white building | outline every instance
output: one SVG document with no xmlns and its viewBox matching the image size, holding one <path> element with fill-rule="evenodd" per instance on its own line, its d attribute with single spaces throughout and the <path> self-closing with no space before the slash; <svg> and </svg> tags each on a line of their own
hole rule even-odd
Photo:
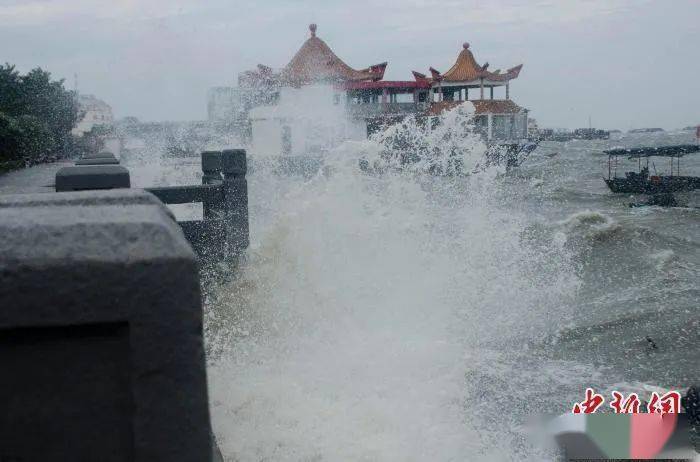
<svg viewBox="0 0 700 462">
<path fill-rule="evenodd" d="M 259 106 L 250 110 L 248 116 L 251 124 L 252 146 L 253 152 L 259 155 L 285 155 L 320 154 L 346 140 L 361 140 L 367 137 L 366 123 L 362 120 L 347 117 L 345 93 L 327 84 L 319 83 L 296 88 L 287 86 L 279 88 L 276 104 Z"/>
<path fill-rule="evenodd" d="M 76 136 L 81 136 L 85 133 L 90 131 L 94 126 L 112 126 L 114 119 L 112 109 L 108 104 L 92 95 L 78 95 L 79 114 L 80 119 L 73 129 L 71 133 Z"/>
</svg>

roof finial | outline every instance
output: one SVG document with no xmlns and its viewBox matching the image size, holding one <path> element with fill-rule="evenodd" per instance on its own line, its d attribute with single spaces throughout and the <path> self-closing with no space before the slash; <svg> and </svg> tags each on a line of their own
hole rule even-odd
<svg viewBox="0 0 700 462">
<path fill-rule="evenodd" d="M 463 44 L 463 48 L 465 49 L 469 49 L 470 45 L 468 42 L 464 42 Z"/>
<path fill-rule="evenodd" d="M 316 36 L 316 32 L 317 26 L 315 23 L 313 23 L 309 25 L 309 29 L 311 33 L 311 36 L 314 37 Z"/>
</svg>

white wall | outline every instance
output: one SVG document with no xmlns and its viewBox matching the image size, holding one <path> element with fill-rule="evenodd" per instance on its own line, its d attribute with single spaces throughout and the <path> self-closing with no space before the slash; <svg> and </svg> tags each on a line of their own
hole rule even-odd
<svg viewBox="0 0 700 462">
<path fill-rule="evenodd" d="M 366 138 L 366 126 L 364 121 L 353 121 L 348 118 L 345 106 L 345 93 L 327 85 L 314 85 L 300 88 L 284 87 L 280 89 L 279 103 L 275 106 L 262 106 L 251 110 L 249 114 L 252 127 L 252 154 L 260 156 L 280 156 L 283 151 L 283 127 L 287 126 L 291 131 L 291 156 L 320 154 L 346 140 L 360 140 Z"/>
</svg>

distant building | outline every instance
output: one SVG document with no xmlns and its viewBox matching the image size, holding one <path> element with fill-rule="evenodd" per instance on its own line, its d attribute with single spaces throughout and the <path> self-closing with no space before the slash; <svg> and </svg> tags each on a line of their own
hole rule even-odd
<svg viewBox="0 0 700 462">
<path fill-rule="evenodd" d="M 528 118 L 527 121 L 527 133 L 529 138 L 538 138 L 539 134 L 539 129 L 538 124 L 535 118 Z"/>
<path fill-rule="evenodd" d="M 229 121 L 237 119 L 245 112 L 245 106 L 241 94 L 241 89 L 236 87 L 214 87 L 209 89 L 207 100 L 207 109 L 208 119 L 210 122 L 221 121 Z"/>
<path fill-rule="evenodd" d="M 285 67 L 278 71 L 263 65 L 239 75 L 238 88 L 214 88 L 209 92 L 209 119 L 236 117 L 244 113 L 250 124 L 254 151 L 286 155 L 321 150 L 335 139 L 351 139 L 364 138 L 383 125 L 396 122 L 409 115 L 432 117 L 461 104 L 472 104 L 475 114 L 475 123 L 488 142 L 528 138 L 528 111 L 510 100 L 510 82 L 518 77 L 523 64 L 511 68 L 504 72 L 488 70 L 489 64 L 478 65 L 468 43 L 464 44 L 453 66 L 444 74 L 430 67 L 430 76 L 413 71 L 413 80 L 399 81 L 386 81 L 382 79 L 389 63 L 385 62 L 357 70 L 349 66 L 335 54 L 325 42 L 316 36 L 316 24 L 309 27 L 311 35 Z M 495 98 L 494 90 L 503 86 L 505 95 L 500 99 Z"/>
<path fill-rule="evenodd" d="M 92 95 L 79 95 L 78 100 L 80 120 L 73 129 L 71 133 L 76 136 L 81 136 L 85 133 L 90 131 L 94 126 L 111 126 L 114 120 L 112 109 L 108 104 Z"/>
</svg>

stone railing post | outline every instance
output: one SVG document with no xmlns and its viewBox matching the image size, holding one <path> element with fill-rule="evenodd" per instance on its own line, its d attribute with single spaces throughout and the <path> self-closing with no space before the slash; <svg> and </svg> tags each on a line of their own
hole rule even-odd
<svg viewBox="0 0 700 462">
<path fill-rule="evenodd" d="M 201 153 L 202 177 L 202 185 L 210 185 L 221 184 L 223 180 L 222 173 L 222 155 L 220 151 L 204 151 Z M 203 215 L 204 219 L 208 219 L 223 209 L 223 204 L 214 204 L 207 202 L 203 202 Z"/>
<path fill-rule="evenodd" d="M 159 461 L 190 462 L 211 461 L 212 453 L 202 324 L 203 320 L 197 259 L 167 208 L 153 196 L 142 191 L 125 189 L 0 197 L 0 365 L 0 395 L 3 401 L 0 416 L 0 461 Z"/>
<path fill-rule="evenodd" d="M 247 168 L 246 151 L 242 149 L 231 149 L 222 151 L 222 163 L 225 210 L 225 225 L 227 244 L 226 258 L 231 259 L 241 256 L 249 246 L 249 226 L 247 182 L 246 178 Z"/>
</svg>

